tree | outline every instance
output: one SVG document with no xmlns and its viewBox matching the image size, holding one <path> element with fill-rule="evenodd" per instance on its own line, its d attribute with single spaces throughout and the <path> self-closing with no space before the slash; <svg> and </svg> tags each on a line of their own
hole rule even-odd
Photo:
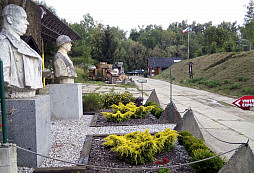
<svg viewBox="0 0 254 173">
<path fill-rule="evenodd" d="M 104 28 L 104 34 L 102 38 L 102 53 L 104 57 L 105 61 L 112 64 L 115 63 L 116 58 L 115 57 L 115 52 L 117 48 L 117 43 L 113 34 L 112 33 L 111 29 L 108 25 L 105 30 Z"/>
<path fill-rule="evenodd" d="M 214 50 L 215 44 L 218 49 L 224 48 L 224 44 L 228 41 L 230 40 L 229 34 L 230 33 L 221 27 L 211 26 L 209 26 L 205 31 L 204 33 L 205 41 L 206 50 L 209 52 L 214 52 L 214 51 L 210 51 L 212 45 L 213 49 Z"/>
<path fill-rule="evenodd" d="M 253 0 L 250 0 L 248 7 L 247 5 L 247 10 L 248 10 L 246 15 L 245 16 L 244 20 L 245 22 L 245 27 L 246 28 L 242 29 L 243 37 L 249 40 L 251 44 L 250 45 L 250 50 L 251 48 L 253 43 L 254 37 L 254 4 Z"/>
<path fill-rule="evenodd" d="M 100 62 L 104 62 L 105 60 L 104 55 L 102 51 L 102 45 L 104 32 L 103 30 L 103 26 L 104 25 L 100 24 L 96 26 L 97 27 L 93 29 L 90 34 L 91 42 L 91 55 L 92 59 L 96 60 L 98 64 L 99 61 Z"/>
<path fill-rule="evenodd" d="M 147 66 L 146 65 L 147 60 L 145 55 L 146 51 L 146 47 L 141 44 L 138 42 L 133 42 L 130 46 L 128 50 L 128 53 L 129 57 L 127 63 L 128 61 L 129 70 L 132 70 L 143 69 Z"/>
</svg>

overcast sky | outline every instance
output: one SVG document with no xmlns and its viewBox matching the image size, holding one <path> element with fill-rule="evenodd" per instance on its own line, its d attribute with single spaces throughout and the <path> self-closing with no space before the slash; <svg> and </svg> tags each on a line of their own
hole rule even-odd
<svg viewBox="0 0 254 173">
<path fill-rule="evenodd" d="M 152 24 L 161 25 L 165 30 L 171 22 L 180 22 L 186 19 L 188 24 L 190 24 L 194 21 L 202 24 L 206 22 L 212 21 L 214 25 L 219 24 L 223 21 L 230 22 L 237 21 L 237 24 L 242 25 L 247 11 L 246 5 L 247 6 L 251 0 L 67 0 L 40 0 L 45 2 L 49 6 L 53 6 L 55 9 L 57 14 L 60 18 L 64 18 L 69 22 L 75 23 L 75 22 L 79 23 L 83 18 L 84 14 L 88 13 L 92 16 L 94 20 L 110 26 L 117 26 L 125 31 L 129 31 L 133 28 L 137 28 L 142 25 L 146 26 Z"/>
</svg>

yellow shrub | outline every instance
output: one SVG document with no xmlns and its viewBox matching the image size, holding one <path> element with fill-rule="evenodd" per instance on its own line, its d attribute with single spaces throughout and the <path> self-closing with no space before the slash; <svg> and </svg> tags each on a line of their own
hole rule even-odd
<svg viewBox="0 0 254 173">
<path fill-rule="evenodd" d="M 138 131 L 124 135 L 125 136 L 109 135 L 108 137 L 104 138 L 105 142 L 101 145 L 111 148 L 111 151 L 116 152 L 119 157 L 119 158 L 124 160 L 128 163 L 137 165 L 138 164 L 145 164 L 145 163 L 154 161 L 154 156 L 155 154 L 166 150 L 168 151 L 174 148 L 174 142 L 176 139 L 176 131 L 172 130 L 169 128 L 164 131 L 160 132 L 159 132 L 153 136 L 153 134 L 152 136 L 146 128 L 146 132 L 140 132 Z"/>
</svg>

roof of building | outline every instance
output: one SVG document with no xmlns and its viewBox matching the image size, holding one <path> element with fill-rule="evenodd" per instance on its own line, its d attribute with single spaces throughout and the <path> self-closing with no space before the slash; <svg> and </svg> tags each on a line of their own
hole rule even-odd
<svg viewBox="0 0 254 173">
<path fill-rule="evenodd" d="M 79 40 L 83 39 L 82 38 L 81 36 L 74 31 L 50 11 L 46 8 L 44 6 L 40 5 L 41 11 L 42 12 L 41 16 L 41 20 L 42 32 L 41 30 L 42 38 L 46 41 L 51 42 L 55 42 L 57 37 L 61 35 L 66 35 L 70 37 L 72 41 Z"/>
<path fill-rule="evenodd" d="M 174 64 L 175 63 L 180 61 L 184 59 L 185 58 L 175 57 L 157 57 L 159 58 L 154 57 L 150 57 L 149 59 L 148 57 L 148 67 L 151 68 L 159 68 L 157 67 L 163 68 L 167 68 Z"/>
</svg>

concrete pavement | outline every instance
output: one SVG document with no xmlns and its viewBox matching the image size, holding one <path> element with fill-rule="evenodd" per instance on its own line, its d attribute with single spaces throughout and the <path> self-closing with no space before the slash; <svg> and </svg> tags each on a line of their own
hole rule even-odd
<svg viewBox="0 0 254 173">
<path fill-rule="evenodd" d="M 252 150 L 254 150 L 254 111 L 244 111 L 239 108 L 230 106 L 237 98 L 231 98 L 201 90 L 178 86 L 179 85 L 173 85 L 173 89 L 172 96 L 173 100 L 178 110 L 183 117 L 184 110 L 190 107 L 194 113 L 201 125 L 200 124 L 201 131 L 204 137 L 206 145 L 210 147 L 214 151 L 217 153 L 222 153 L 230 150 L 235 148 L 239 146 L 239 144 L 228 144 L 215 139 L 209 133 L 222 140 L 230 142 L 241 143 L 245 143 L 249 138 L 249 144 Z M 143 84 L 144 93 L 144 101 L 148 98 L 153 88 L 156 92 L 161 104 L 162 109 L 163 107 L 164 109 L 169 102 L 170 98 L 170 85 L 168 82 L 147 78 L 145 78 L 148 82 Z M 141 84 L 136 81 L 139 79 L 145 79 L 136 75 L 131 78 L 134 79 L 138 87 L 141 89 Z M 232 152 L 225 155 L 227 160 L 232 156 L 234 152 Z M 220 104 L 225 103 L 227 104 Z"/>
</svg>

